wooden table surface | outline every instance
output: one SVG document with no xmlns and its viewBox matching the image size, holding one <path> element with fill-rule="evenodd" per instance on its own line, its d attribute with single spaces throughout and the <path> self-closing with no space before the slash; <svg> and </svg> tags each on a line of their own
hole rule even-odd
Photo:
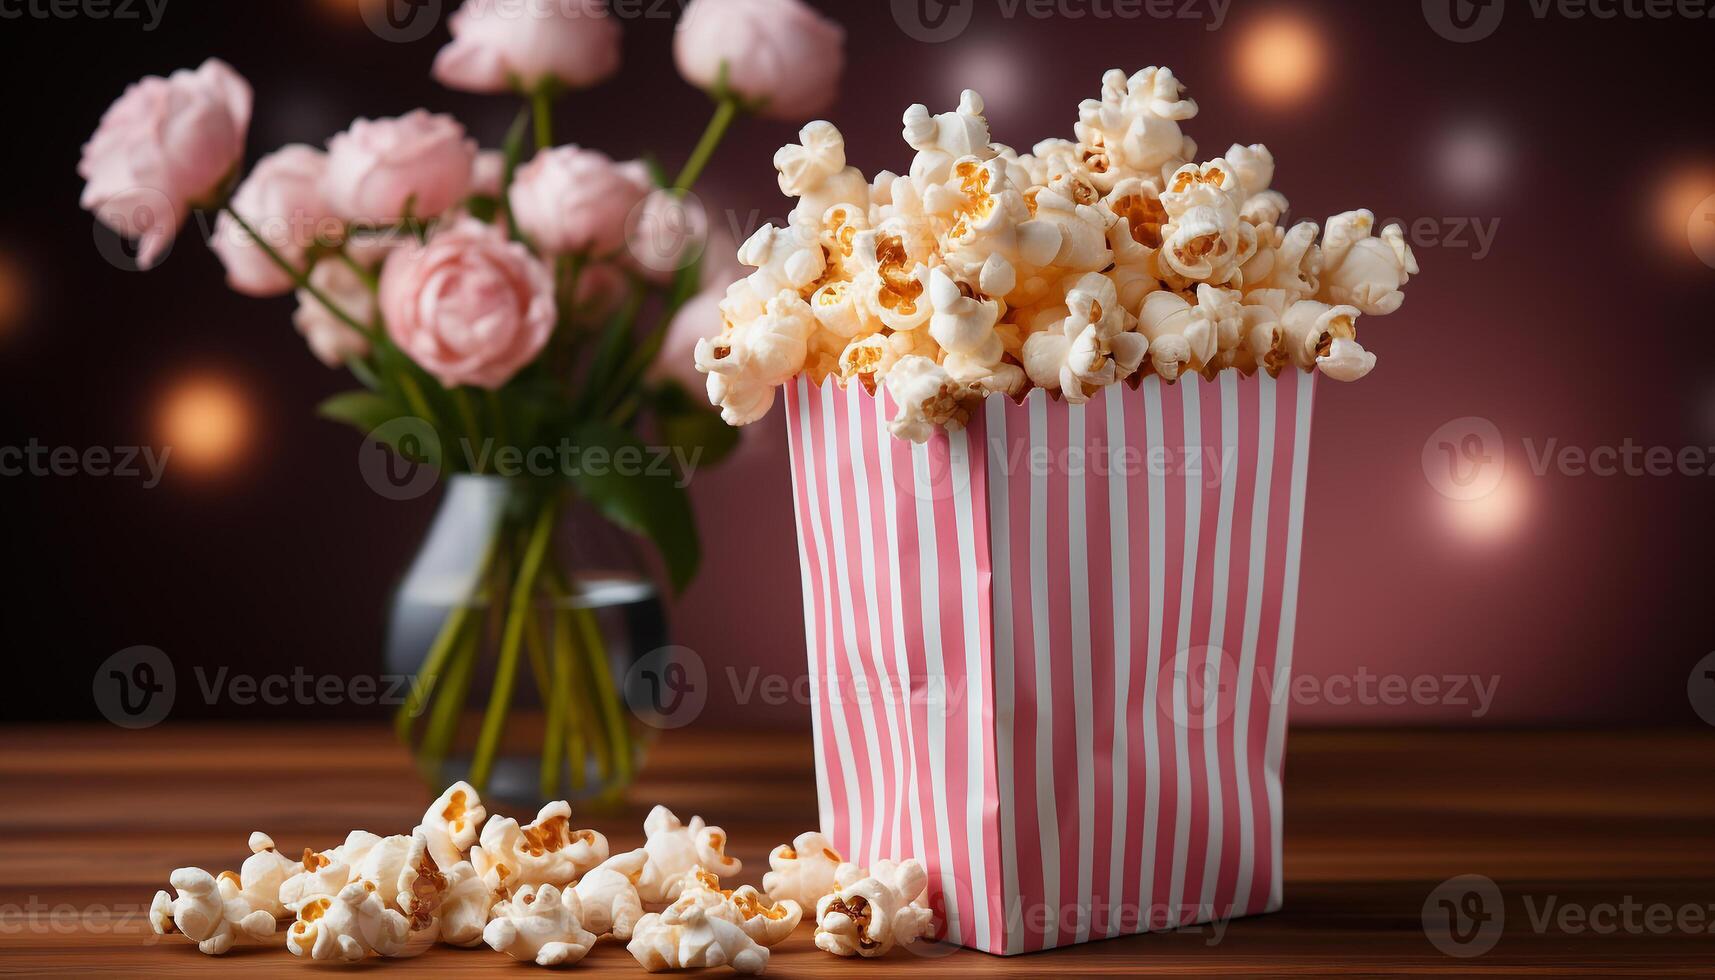
<svg viewBox="0 0 1715 980">
<path fill-rule="evenodd" d="M 1289 741 L 1286 806 L 1286 910 L 1276 915 L 1011 959 L 960 951 L 928 959 L 901 950 L 878 962 L 842 962 L 813 948 L 808 927 L 775 951 L 768 976 L 904 976 L 1469 974 L 1709 976 L 1715 966 L 1715 732 L 1671 733 L 1433 733 L 1295 732 Z M 286 849 L 332 844 L 356 827 L 381 833 L 408 832 L 429 799 L 383 727 L 284 727 L 186 724 L 127 734 L 111 728 L 9 728 L 0 762 L 0 973 L 12 975 L 285 977 L 320 969 L 274 947 L 209 959 L 178 939 L 157 940 L 146 926 L 147 903 L 175 866 L 236 867 L 251 829 L 266 830 Z M 809 743 L 793 735 L 698 733 L 666 738 L 653 749 L 646 777 L 620 812 L 577 814 L 623 849 L 640 843 L 642 814 L 656 801 L 725 826 L 750 880 L 758 880 L 772 846 L 812 826 L 815 810 Z M 1504 928 L 1492 950 L 1475 958 L 1451 958 L 1431 944 L 1424 926 L 1424 904 L 1444 880 L 1468 873 L 1492 878 L 1503 896 Z M 531 976 L 535 969 L 485 949 L 438 949 L 413 960 L 368 963 L 362 969 L 397 974 Z M 577 970 L 576 976 L 642 975 L 622 947 L 604 942 Z"/>
</svg>

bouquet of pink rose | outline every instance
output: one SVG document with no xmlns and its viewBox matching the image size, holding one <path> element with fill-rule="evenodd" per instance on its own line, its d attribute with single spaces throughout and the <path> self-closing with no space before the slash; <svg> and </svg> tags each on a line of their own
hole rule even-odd
<svg viewBox="0 0 1715 980">
<path fill-rule="evenodd" d="M 452 41 L 435 58 L 433 76 L 452 89 L 521 96 L 525 102 L 501 149 L 483 152 L 454 118 L 418 110 L 396 118 L 357 121 L 321 149 L 298 145 L 277 150 L 240 178 L 252 108 L 251 85 L 222 61 L 136 83 L 108 110 L 82 155 L 83 206 L 119 235 L 136 240 L 139 267 L 158 264 L 194 213 L 217 214 L 209 237 L 234 289 L 259 298 L 297 292 L 295 323 L 318 359 L 351 372 L 362 387 L 324 402 L 321 414 L 377 435 L 425 430 L 386 424 L 401 417 L 421 421 L 435 437 L 394 441 L 393 451 L 448 472 L 491 473 L 500 453 L 447 452 L 441 447 L 487 445 L 522 450 L 568 443 L 615 458 L 642 450 L 645 433 L 673 446 L 696 446 L 706 464 L 731 446 L 717 416 L 652 367 L 681 308 L 696 309 L 704 231 L 690 192 L 736 116 L 748 111 L 786 119 L 805 119 L 831 102 L 843 67 L 843 31 L 796 0 L 692 0 L 677 26 L 674 54 L 683 76 L 715 99 L 714 117 L 675 179 L 647 162 L 618 163 L 596 150 L 554 142 L 553 105 L 565 93 L 602 82 L 619 68 L 621 27 L 604 0 L 468 0 L 450 19 Z M 400 714 L 400 733 L 411 740 L 424 714 L 420 754 L 431 777 L 439 780 L 485 636 L 497 637 L 492 690 L 469 766 L 469 780 L 482 787 L 495 761 L 525 646 L 547 713 L 540 793 L 557 796 L 564 758 L 577 782 L 589 752 L 615 786 L 623 784 L 635 759 L 599 635 L 565 591 L 575 587 L 547 553 L 556 518 L 568 495 L 656 545 L 675 588 L 689 582 L 700 550 L 682 479 L 607 470 L 540 480 L 530 506 L 496 534 L 485 560 L 484 589 L 449 614 L 422 666 L 435 705 L 414 697 Z M 538 622 L 542 602 L 565 611 L 568 622 Z M 700 321 L 683 327 L 692 337 L 714 331 Z"/>
</svg>

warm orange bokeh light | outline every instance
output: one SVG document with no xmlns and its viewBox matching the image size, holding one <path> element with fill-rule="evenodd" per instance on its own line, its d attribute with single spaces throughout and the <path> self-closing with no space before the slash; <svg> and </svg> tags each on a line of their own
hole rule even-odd
<svg viewBox="0 0 1715 980">
<path fill-rule="evenodd" d="M 1317 88 L 1324 74 L 1326 59 L 1324 42 L 1313 23 L 1297 14 L 1274 13 L 1249 26 L 1241 37 L 1237 51 L 1239 76 L 1249 94 L 1266 105 L 1279 107 L 1301 102 Z"/>
<path fill-rule="evenodd" d="M 1653 209 L 1655 232 L 1663 246 L 1679 254 L 1685 254 L 1688 250 L 1699 255 L 1707 254 L 1711 238 L 1715 236 L 1715 224 L 1693 221 L 1707 199 L 1715 193 L 1715 165 L 1703 164 L 1682 167 L 1667 174 L 1658 187 Z"/>
<path fill-rule="evenodd" d="M 27 280 L 23 269 L 15 259 L 4 253 L 0 253 L 0 340 L 8 337 L 20 326 L 26 315 L 29 301 Z"/>
<path fill-rule="evenodd" d="M 1525 521 L 1530 500 L 1525 477 L 1509 471 L 1492 493 L 1472 500 L 1442 499 L 1446 521 L 1454 531 L 1472 542 L 1485 544 L 1498 542 L 1510 537 Z"/>
<path fill-rule="evenodd" d="M 159 414 L 160 439 L 172 449 L 172 463 L 206 471 L 226 468 L 242 455 L 252 424 L 250 407 L 235 384 L 223 378 L 199 377 L 180 382 L 167 394 Z"/>
</svg>

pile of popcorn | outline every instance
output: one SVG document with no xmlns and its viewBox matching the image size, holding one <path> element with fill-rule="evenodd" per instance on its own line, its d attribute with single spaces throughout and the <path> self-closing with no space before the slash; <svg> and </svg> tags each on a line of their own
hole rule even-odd
<svg viewBox="0 0 1715 980">
<path fill-rule="evenodd" d="M 1151 67 L 1129 77 L 1117 69 L 1104 75 L 1102 98 L 1082 103 L 1073 141 L 1046 140 L 1027 155 L 991 141 L 981 97 L 967 90 L 956 110 L 936 116 L 917 104 L 904 115 L 904 138 L 916 154 L 906 175 L 883 172 L 872 181 L 846 162 L 844 139 L 830 122 L 813 122 L 774 158 L 781 189 L 797 201 L 785 228 L 766 226 L 742 247 L 738 259 L 754 271 L 726 292 L 721 333 L 698 344 L 695 363 L 728 424 L 747 425 L 767 414 L 777 387 L 805 374 L 812 383 L 885 385 L 898 406 L 893 434 L 922 443 L 939 427 L 960 427 L 981 398 L 997 394 L 1019 399 L 1033 386 L 1080 404 L 1106 386 L 1155 374 L 1170 383 L 1189 373 L 1315 371 L 1346 382 L 1372 371 L 1376 359 L 1356 340 L 1358 317 L 1391 314 L 1403 304 L 1402 286 L 1419 270 L 1399 225 L 1377 233 L 1371 211 L 1336 214 L 1322 230 L 1314 222 L 1287 223 L 1288 200 L 1272 186 L 1276 162 L 1266 147 L 1234 145 L 1223 156 L 1198 164 L 1196 146 L 1180 129 L 1198 110 L 1170 69 Z"/>
<path fill-rule="evenodd" d="M 725 966 L 749 975 L 764 972 L 772 948 L 797 930 L 806 910 L 814 910 L 816 946 L 838 956 L 876 957 L 925 937 L 930 927 L 925 868 L 915 860 L 879 862 L 867 869 L 846 862 L 822 835 L 809 832 L 773 849 L 761 891 L 750 885 L 723 889 L 721 880 L 739 874 L 742 862 L 725 854 L 726 834 L 696 816 L 687 824 L 659 805 L 645 819 L 645 847 L 612 856 L 605 836 L 593 830 L 572 830 L 569 803 L 550 802 L 527 827 L 512 818 L 488 814 L 475 789 L 460 781 L 435 800 L 411 834 L 385 837 L 355 830 L 338 846 L 288 859 L 265 833 L 251 834 L 249 856 L 237 872 L 179 868 L 169 878 L 176 895 L 158 891 L 150 909 L 150 923 L 158 935 L 183 935 L 210 956 L 224 954 L 241 942 L 269 943 L 285 925 L 285 947 L 300 958 L 356 964 L 373 956 L 397 958 L 417 955 L 438 944 L 461 947 L 487 945 L 516 959 L 551 967 L 576 964 L 604 937 L 622 943 L 647 972 Z"/>
</svg>

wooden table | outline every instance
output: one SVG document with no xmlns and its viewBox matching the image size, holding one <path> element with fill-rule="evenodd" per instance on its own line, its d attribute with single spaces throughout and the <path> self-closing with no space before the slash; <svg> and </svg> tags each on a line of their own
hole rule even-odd
<svg viewBox="0 0 1715 980">
<path fill-rule="evenodd" d="M 1670 733 L 1293 733 L 1287 767 L 1287 908 L 1277 915 L 1012 959 L 962 952 L 927 961 L 904 951 L 878 962 L 842 962 L 813 949 L 807 928 L 775 951 L 769 976 L 1319 975 L 1353 973 L 1707 976 L 1714 968 L 1715 891 L 1715 732 Z M 203 957 L 181 939 L 156 940 L 146 925 L 147 903 L 175 866 L 235 867 L 251 829 L 266 830 L 286 848 L 333 843 L 355 826 L 379 832 L 409 831 L 428 799 L 382 727 L 166 726 L 136 734 L 105 728 L 10 728 L 0 759 L 0 974 L 133 977 L 190 975 L 299 976 L 310 966 L 279 949 L 252 948 L 221 959 Z M 656 801 L 724 825 L 754 880 L 771 846 L 812 825 L 815 810 L 808 740 L 790 735 L 701 733 L 667 738 L 654 749 L 646 776 L 621 812 L 583 815 L 619 848 L 637 846 L 643 813 Z M 1505 927 L 1492 951 L 1470 960 L 1445 956 L 1426 938 L 1422 910 L 1438 884 L 1464 873 L 1489 876 L 1504 894 Z M 364 966 L 396 975 L 537 975 L 527 967 L 486 950 L 439 949 L 416 959 Z M 623 948 L 604 943 L 578 969 L 577 976 L 642 975 Z M 1606 926 L 1610 908 L 1621 931 L 1575 930 L 1580 912 Z M 1637 902 L 1634 932 L 1624 931 L 1626 902 Z M 1649 929 L 1665 915 L 1678 917 L 1662 934 Z M 1698 932 L 1686 929 L 1692 911 L 1702 914 Z"/>
</svg>

